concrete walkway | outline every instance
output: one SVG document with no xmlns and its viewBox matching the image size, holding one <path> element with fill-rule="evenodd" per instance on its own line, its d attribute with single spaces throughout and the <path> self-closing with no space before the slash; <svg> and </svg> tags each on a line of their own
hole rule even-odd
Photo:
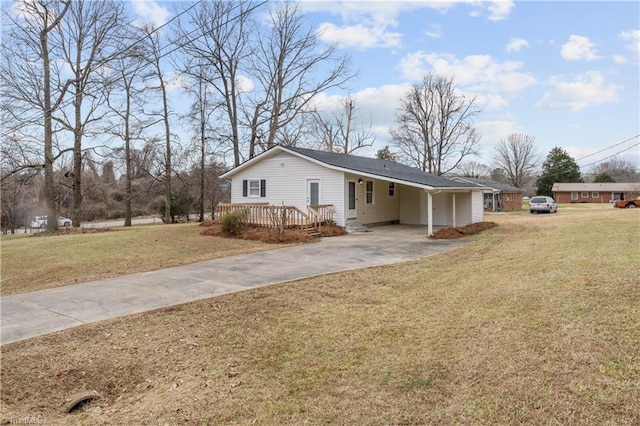
<svg viewBox="0 0 640 426">
<path fill-rule="evenodd" d="M 459 247 L 465 242 L 454 240 L 431 240 L 426 238 L 426 228 L 395 225 L 372 228 L 371 232 L 357 233 L 335 238 L 324 238 L 314 243 L 225 258 L 150 272 L 136 274 L 52 289 L 4 297 L 0 298 L 0 344 L 5 344 L 66 329 L 93 322 L 114 318 L 277 283 L 342 271 L 396 263 L 424 257 Z"/>
</svg>

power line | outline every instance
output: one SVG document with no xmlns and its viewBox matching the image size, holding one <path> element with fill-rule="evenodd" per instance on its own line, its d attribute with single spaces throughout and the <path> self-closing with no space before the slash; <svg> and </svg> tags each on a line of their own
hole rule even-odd
<svg viewBox="0 0 640 426">
<path fill-rule="evenodd" d="M 585 167 L 591 166 L 598 163 L 602 162 L 624 152 L 628 151 L 637 146 L 640 146 L 640 142 L 636 142 L 636 143 L 630 146 L 609 156 L 591 163 L 581 166 L 578 167 L 581 168 L 581 169 Z"/>
<path fill-rule="evenodd" d="M 615 144 L 611 146 L 605 148 L 599 151 L 587 155 L 577 159 L 576 158 L 576 162 L 580 161 L 584 159 L 598 154 L 605 151 L 623 144 L 632 140 L 639 137 L 640 135 L 640 134 L 638 134 L 623 141 Z"/>
</svg>

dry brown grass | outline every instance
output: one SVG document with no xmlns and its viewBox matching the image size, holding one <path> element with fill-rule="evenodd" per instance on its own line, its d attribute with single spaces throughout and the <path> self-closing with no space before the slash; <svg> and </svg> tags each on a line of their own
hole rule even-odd
<svg viewBox="0 0 640 426">
<path fill-rule="evenodd" d="M 120 227 L 108 230 L 85 232 L 78 230 L 71 232 L 63 230 L 55 235 L 45 236 L 2 236 L 1 277 L 2 296 L 62 286 L 120 275 L 146 271 L 275 248 L 278 246 L 254 240 L 232 240 L 225 238 L 208 238 L 200 235 L 201 228 L 194 224 L 140 226 L 129 228 Z"/>
<path fill-rule="evenodd" d="M 640 421 L 640 289 L 637 243 L 640 211 L 561 211 L 558 215 L 496 214 L 487 218 L 501 225 L 470 238 L 475 242 L 448 253 L 413 262 L 336 274 L 229 295 L 135 316 L 90 325 L 2 347 L 2 415 L 6 418 L 36 417 L 51 423 L 96 424 L 381 424 L 594 424 L 637 425 Z M 72 415 L 63 414 L 64 398 L 82 390 L 98 390 L 104 397 Z"/>
</svg>

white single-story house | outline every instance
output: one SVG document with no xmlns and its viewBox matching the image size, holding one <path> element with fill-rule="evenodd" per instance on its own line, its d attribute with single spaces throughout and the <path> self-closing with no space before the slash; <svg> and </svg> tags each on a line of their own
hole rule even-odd
<svg viewBox="0 0 640 426">
<path fill-rule="evenodd" d="M 279 206 L 283 205 L 292 206 L 304 211 L 310 206 L 333 205 L 333 219 L 337 225 L 348 228 L 352 225 L 371 225 L 396 223 L 427 226 L 429 236 L 433 233 L 433 226 L 456 227 L 484 221 L 483 198 L 483 188 L 471 183 L 454 181 L 450 179 L 425 172 L 393 161 L 277 145 L 221 175 L 231 182 L 231 203 L 244 204 L 258 203 Z"/>
</svg>

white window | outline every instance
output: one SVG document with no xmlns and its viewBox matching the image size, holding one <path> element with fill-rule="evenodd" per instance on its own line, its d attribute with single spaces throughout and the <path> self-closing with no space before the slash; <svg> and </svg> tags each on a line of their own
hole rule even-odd
<svg viewBox="0 0 640 426">
<path fill-rule="evenodd" d="M 366 203 L 367 204 L 373 204 L 374 202 L 374 188 L 373 181 L 366 181 L 365 195 Z"/>
<path fill-rule="evenodd" d="M 242 197 L 266 197 L 266 180 L 254 179 L 248 180 L 242 180 Z"/>
<path fill-rule="evenodd" d="M 574 201 L 578 200 L 578 192 L 571 192 L 571 200 Z"/>
<path fill-rule="evenodd" d="M 592 198 L 596 198 L 595 199 L 599 198 L 599 193 L 597 192 L 592 192 Z"/>
<path fill-rule="evenodd" d="M 388 196 L 390 197 L 394 197 L 395 195 L 395 183 L 393 182 L 389 182 L 388 185 Z"/>
<path fill-rule="evenodd" d="M 587 199 L 589 195 L 588 192 L 583 192 L 582 191 L 581 196 L 583 199 Z"/>
</svg>

